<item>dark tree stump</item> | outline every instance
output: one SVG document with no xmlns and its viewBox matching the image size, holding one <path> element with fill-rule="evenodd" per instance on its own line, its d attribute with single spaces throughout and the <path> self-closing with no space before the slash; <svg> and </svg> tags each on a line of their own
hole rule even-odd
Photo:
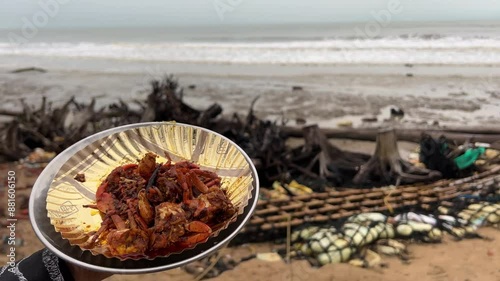
<svg viewBox="0 0 500 281">
<path fill-rule="evenodd" d="M 441 178 L 441 172 L 416 167 L 401 158 L 398 148 L 396 135 L 394 129 L 382 130 L 378 133 L 375 153 L 367 163 L 363 165 L 352 181 L 357 185 L 378 184 L 393 184 L 397 185 L 433 181 Z"/>
<path fill-rule="evenodd" d="M 303 158 L 310 159 L 307 165 L 301 169 L 303 173 L 307 175 L 314 174 L 320 178 L 325 179 L 336 184 L 342 184 L 351 179 L 359 169 L 360 166 L 368 161 L 369 155 L 359 153 L 344 151 L 333 145 L 321 131 L 317 125 L 303 127 L 303 132 L 305 143 L 301 152 L 300 162 Z"/>
</svg>

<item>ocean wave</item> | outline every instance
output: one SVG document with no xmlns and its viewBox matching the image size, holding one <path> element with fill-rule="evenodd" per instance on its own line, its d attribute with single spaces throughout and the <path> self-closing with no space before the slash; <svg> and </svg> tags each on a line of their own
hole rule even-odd
<svg viewBox="0 0 500 281">
<path fill-rule="evenodd" d="M 423 64 L 500 64 L 500 38 L 470 38 L 429 36 L 411 37 L 405 38 L 400 36 L 375 39 L 354 40 L 342 38 L 319 40 L 298 40 L 283 42 L 190 42 L 136 43 L 119 42 L 113 43 L 96 43 L 90 42 L 70 43 L 66 42 L 15 44 L 0 43 L 0 55 L 7 55 L 43 57 L 82 58 L 117 59 L 122 60 L 175 62 L 208 63 L 243 64 L 345 64 L 402 64 L 406 63 Z"/>
</svg>

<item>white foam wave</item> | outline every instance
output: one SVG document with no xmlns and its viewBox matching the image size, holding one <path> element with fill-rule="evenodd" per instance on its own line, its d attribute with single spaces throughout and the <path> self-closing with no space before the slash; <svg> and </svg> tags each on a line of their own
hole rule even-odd
<svg viewBox="0 0 500 281">
<path fill-rule="evenodd" d="M 331 64 L 402 64 L 406 63 L 435 64 L 472 64 L 476 65 L 495 64 L 500 64 L 500 38 L 476 38 L 444 37 L 439 39 L 407 38 L 387 38 L 360 40 L 344 39 L 334 39 L 311 41 L 265 42 L 183 43 L 170 42 L 166 43 L 123 43 L 99 44 L 90 42 L 72 43 L 37 43 L 18 45 L 6 43 L 0 43 L 0 55 L 14 55 L 44 57 L 83 58 L 95 58 L 146 61 L 207 63 L 238 64 L 316 64 L 320 65 Z"/>
</svg>

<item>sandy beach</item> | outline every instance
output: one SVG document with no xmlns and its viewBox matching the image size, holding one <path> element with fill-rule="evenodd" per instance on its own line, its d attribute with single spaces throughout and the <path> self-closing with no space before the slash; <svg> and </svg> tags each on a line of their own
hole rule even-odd
<svg viewBox="0 0 500 281">
<path fill-rule="evenodd" d="M 389 116 L 389 108 L 394 105 L 404 109 L 406 114 L 399 125 L 418 126 L 429 125 L 437 122 L 441 125 L 466 126 L 495 124 L 500 116 L 500 80 L 494 76 L 484 75 L 489 69 L 463 71 L 469 75 L 444 74 L 433 67 L 418 66 L 406 67 L 378 68 L 371 66 L 361 75 L 353 68 L 334 68 L 316 73 L 317 69 L 303 68 L 304 74 L 296 73 L 289 69 L 283 73 L 271 75 L 245 70 L 231 74 L 231 67 L 215 70 L 211 73 L 188 73 L 179 70 L 176 75 L 184 89 L 184 100 L 196 108 L 203 109 L 216 102 L 221 104 L 227 116 L 235 112 L 245 114 L 254 97 L 261 96 L 255 107 L 256 114 L 262 118 L 274 119 L 285 118 L 293 126 L 296 118 L 306 119 L 309 124 L 317 123 L 322 127 L 329 128 L 337 126 L 337 122 L 349 120 L 356 126 L 378 126 Z M 394 257 L 383 257 L 381 265 L 366 269 L 344 264 L 330 265 L 315 269 L 305 261 L 294 260 L 290 265 L 282 261 L 274 262 L 251 259 L 213 279 L 223 281 L 250 277 L 254 280 L 306 280 L 313 276 L 318 280 L 406 280 L 410 281 L 465 280 L 491 281 L 500 280 L 500 243 L 500 230 L 491 228 L 484 228 L 479 232 L 492 240 L 474 240 L 454 241 L 448 237 L 441 244 L 410 244 L 409 249 L 411 258 L 408 264 Z M 154 73 L 136 73 L 56 70 L 48 69 L 47 73 L 31 72 L 13 74 L 8 72 L 13 68 L 3 68 L 0 72 L 0 109 L 19 109 L 19 98 L 24 98 L 30 104 L 38 104 L 44 95 L 55 104 L 60 104 L 72 96 L 83 102 L 89 102 L 91 98 L 97 98 L 97 107 L 105 106 L 120 99 L 130 103 L 136 99 L 143 100 L 149 91 L 148 81 L 168 72 L 161 68 L 156 68 Z M 144 275 L 115 275 L 106 280 L 157 280 L 161 278 L 171 280 L 195 280 L 193 276 L 180 269 Z M 19 223 L 19 232 L 24 244 L 18 248 L 19 259 L 43 247 L 34 234 L 27 219 Z M 248 255 L 251 249 L 259 253 L 269 252 L 279 247 L 270 243 L 225 249 L 226 253 L 236 258 Z M 347 150 L 369 153 L 374 151 L 374 143 L 334 140 L 335 144 Z M 400 143 L 400 154 L 405 158 L 416 145 L 411 143 Z M 361 122 L 362 117 L 376 116 L 379 122 L 366 124 Z M 29 194 L 30 188 L 22 190 L 19 194 Z M 291 90 L 295 86 L 301 86 L 302 90 Z M 6 257 L 2 255 L 0 259 L 2 264 Z M 411 78 L 405 73 L 414 73 Z M 6 233 L 2 228 L 1 235 Z"/>
<path fill-rule="evenodd" d="M 378 125 L 389 118 L 389 109 L 394 106 L 402 108 L 406 114 L 401 123 L 412 125 L 434 124 L 458 126 L 493 125 L 500 116 L 500 82 L 498 68 L 418 66 L 406 67 L 369 66 L 363 67 L 341 66 L 325 68 L 315 67 L 244 66 L 202 65 L 198 68 L 187 65 L 166 67 L 161 65 L 151 65 L 142 73 L 108 71 L 104 72 L 49 69 L 46 73 L 35 72 L 9 73 L 14 68 L 0 68 L 0 109 L 19 109 L 19 98 L 24 98 L 29 104 L 38 104 L 44 95 L 57 105 L 74 96 L 80 101 L 88 103 L 92 97 L 97 99 L 97 107 L 105 106 L 120 99 L 130 102 L 136 99 L 144 100 L 149 88 L 149 82 L 166 74 L 175 74 L 184 89 L 184 100 L 196 108 L 203 109 L 216 102 L 222 105 L 225 114 L 246 113 L 252 100 L 260 96 L 254 111 L 259 117 L 274 120 L 287 120 L 289 125 L 294 125 L 297 118 L 305 119 L 310 125 L 316 123 L 323 127 L 336 127 L 339 121 L 352 121 L 354 126 L 369 126 Z M 363 117 L 377 117 L 378 123 L 362 124 Z M 301 90 L 291 90 L 297 85 Z M 190 84 L 196 88 L 190 89 Z"/>
<path fill-rule="evenodd" d="M 320 268 L 312 267 L 306 260 L 293 260 L 289 265 L 282 260 L 273 262 L 253 258 L 238 265 L 235 269 L 224 272 L 219 276 L 208 280 L 223 281 L 252 278 L 252 280 L 279 280 L 288 281 L 307 280 L 312 277 L 318 280 L 341 280 L 350 281 L 373 280 L 444 281 L 452 280 L 461 281 L 467 280 L 482 281 L 500 281 L 500 242 L 500 232 L 498 228 L 484 227 L 477 231 L 486 239 L 468 239 L 457 241 L 446 235 L 444 241 L 436 244 L 414 243 L 407 241 L 409 254 L 409 262 L 405 262 L 396 257 L 383 256 L 380 264 L 370 268 L 361 268 L 346 264 L 327 265 Z M 16 230 L 18 241 L 23 243 L 16 248 L 17 259 L 21 259 L 42 248 L 43 244 L 37 238 L 28 219 L 19 219 Z M 17 180 L 18 186 L 16 195 L 19 208 L 23 208 L 22 202 L 31 192 L 31 186 L 37 178 L 37 172 L 28 172 L 19 170 L 14 163 L 0 165 L 0 172 L 3 176 L 9 170 L 15 170 L 19 176 Z M 105 280 L 128 281 L 140 279 L 146 281 L 153 281 L 161 278 L 174 281 L 181 280 L 196 280 L 194 276 L 181 269 L 176 269 L 162 272 L 139 275 L 115 275 Z M 237 260 L 251 254 L 268 253 L 283 248 L 284 244 L 276 244 L 271 243 L 248 244 L 235 247 L 225 248 L 223 253 Z M 370 142 L 361 142 L 346 140 L 334 140 L 335 144 L 348 150 L 368 152 L 373 150 L 374 144 Z M 409 150 L 414 149 L 415 144 L 404 142 L 399 144 L 402 156 L 407 155 Z M 7 259 L 5 254 L 6 244 L 1 247 L 0 263 L 4 264 Z M 0 202 L 6 202 L 6 192 L 0 192 Z M 0 231 L 0 236 L 7 235 L 8 230 L 3 226 Z"/>
<path fill-rule="evenodd" d="M 183 101 L 197 109 L 205 109 L 215 102 L 223 107 L 223 115 L 246 114 L 253 100 L 258 97 L 254 110 L 257 118 L 280 121 L 292 126 L 304 120 L 306 125 L 317 124 L 322 128 L 334 128 L 342 124 L 357 127 L 381 127 L 396 126 L 405 128 L 497 126 L 500 119 L 500 54 L 497 24 L 466 27 L 449 23 L 445 29 L 436 29 L 430 25 L 424 29 L 389 28 L 378 38 L 352 38 L 354 27 L 349 26 L 341 33 L 330 26 L 313 37 L 308 30 L 296 31 L 295 27 L 274 30 L 254 31 L 250 28 L 236 37 L 198 32 L 197 37 L 181 30 L 172 38 L 159 36 L 156 30 L 140 29 L 134 33 L 127 29 L 112 29 L 47 31 L 27 44 L 15 45 L 0 41 L 0 110 L 13 111 L 22 109 L 20 100 L 37 107 L 45 96 L 55 108 L 74 96 L 79 102 L 88 103 L 95 97 L 97 109 L 122 100 L 133 108 L 136 100 L 144 101 L 150 90 L 150 81 L 173 73 L 183 88 Z M 320 268 L 312 267 L 306 260 L 293 260 L 289 265 L 282 260 L 273 262 L 253 258 L 213 279 L 223 281 L 239 279 L 266 280 L 315 280 L 500 281 L 500 232 L 498 228 L 484 227 L 478 233 L 489 239 L 475 239 L 455 241 L 448 236 L 439 244 L 409 244 L 410 262 L 406 263 L 395 257 L 383 257 L 380 264 L 371 268 L 360 268 L 345 264 L 326 265 Z M 19 238 L 24 242 L 17 250 L 18 259 L 25 257 L 44 247 L 36 237 L 27 219 L 21 219 L 18 225 Z M 114 275 L 107 280 L 195 280 L 193 276 L 180 269 L 142 275 Z M 224 249 L 225 253 L 237 259 L 252 253 L 269 253 L 283 246 L 268 242 Z M 341 149 L 371 154 L 376 146 L 371 141 L 331 140 Z M 37 174 L 19 177 L 18 198 L 27 198 Z M 405 159 L 417 147 L 415 143 L 399 142 L 400 155 Z M 400 108 L 406 113 L 401 120 L 390 119 L 390 109 L 394 107 Z M 9 169 L 17 169 L 13 163 L 0 164 L 1 175 L 5 175 Z M 16 69 L 34 67 L 46 70 L 13 73 Z M 5 189 L 0 186 L 0 201 L 5 202 Z M 6 262 L 5 244 L 0 257 L 1 264 Z M 0 121 L 9 120 L 9 116 L 0 116 Z M 6 235 L 7 231 L 3 226 L 0 235 Z M 443 32 L 452 28 L 453 34 Z M 487 31 L 481 38 L 479 31 Z M 366 122 L 366 117 L 377 121 Z"/>
<path fill-rule="evenodd" d="M 318 268 L 311 267 L 308 262 L 295 260 L 290 265 L 282 261 L 272 262 L 254 259 L 239 264 L 234 270 L 226 271 L 219 276 L 208 280 L 221 281 L 227 281 L 241 278 L 264 281 L 271 280 L 280 280 L 287 281 L 306 280 L 314 276 L 316 280 L 326 281 L 331 280 L 359 281 L 364 280 L 384 280 L 395 281 L 399 280 L 418 281 L 454 280 L 500 281 L 500 270 L 498 266 L 500 262 L 500 233 L 499 229 L 485 228 L 478 232 L 493 240 L 466 240 L 458 242 L 448 238 L 440 244 L 414 244 L 409 246 L 411 259 L 408 264 L 395 257 L 382 257 L 382 264 L 373 268 L 360 268 L 347 264 L 341 264 L 329 265 Z M 187 280 L 195 280 L 195 277 L 180 269 L 163 272 L 139 275 L 115 275 L 105 280 L 117 280 L 130 281 L 140 279 L 146 281 L 152 281 L 160 278 L 174 281 Z M 24 241 L 24 245 L 18 248 L 18 257 L 25 257 L 31 253 L 43 248 L 43 247 L 34 234 L 28 221 L 21 221 L 19 231 L 21 237 Z M 251 251 L 250 247 L 261 253 L 268 252 L 277 247 L 271 244 L 259 244 L 243 247 L 225 249 L 226 253 L 236 257 L 248 255 Z M 5 261 L 5 255 L 0 255 L 0 261 L 3 265 Z M 1 235 L 5 234 L 3 229 Z"/>
</svg>

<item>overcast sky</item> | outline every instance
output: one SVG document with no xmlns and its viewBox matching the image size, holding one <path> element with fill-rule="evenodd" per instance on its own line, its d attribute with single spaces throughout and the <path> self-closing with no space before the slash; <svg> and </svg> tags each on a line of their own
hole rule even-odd
<svg viewBox="0 0 500 281">
<path fill-rule="evenodd" d="M 54 16 L 50 18 L 46 27 L 58 28 L 63 27 L 114 26 L 213 25 L 249 24 L 320 22 L 360 22 L 372 19 L 371 12 L 376 12 L 387 9 L 388 2 L 392 1 L 401 4 L 401 12 L 392 15 L 392 21 L 443 21 L 500 20 L 500 0 L 0 0 L 0 28 L 16 29 L 21 27 L 23 23 L 23 17 L 30 20 L 42 9 L 40 3 L 55 1 L 68 3 L 60 5 L 59 10 Z M 232 2 L 234 7 L 225 6 L 227 11 L 223 12 L 225 2 L 228 6 Z M 215 9 L 218 3 L 219 13 Z"/>
</svg>

